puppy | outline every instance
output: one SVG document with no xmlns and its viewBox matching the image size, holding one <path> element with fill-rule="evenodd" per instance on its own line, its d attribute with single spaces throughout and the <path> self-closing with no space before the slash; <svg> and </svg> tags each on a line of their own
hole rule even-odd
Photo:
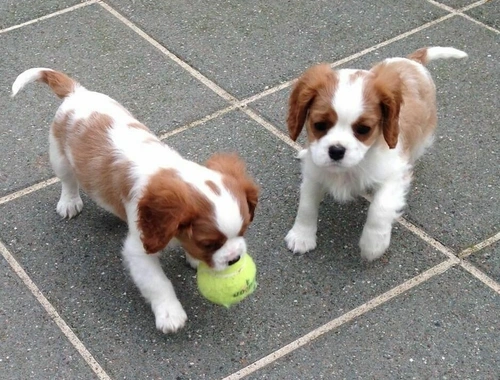
<svg viewBox="0 0 500 380">
<path fill-rule="evenodd" d="M 202 166 L 185 159 L 162 142 L 117 102 L 104 94 L 89 91 L 63 73 L 44 68 L 32 68 L 19 75 L 12 86 L 12 97 L 28 83 L 37 80 L 48 84 L 56 95 L 63 99 L 50 130 L 50 161 L 62 185 L 62 192 L 56 211 L 64 218 L 72 218 L 82 210 L 83 204 L 79 194 L 80 187 L 102 207 L 128 223 L 128 232 L 122 252 L 124 261 L 141 293 L 151 305 L 158 329 L 165 333 L 176 331 L 184 326 L 187 316 L 176 296 L 173 286 L 162 270 L 158 254 L 172 240 L 178 240 L 185 250 L 188 261 L 195 267 L 201 260 L 216 270 L 222 270 L 246 253 L 246 243 L 243 236 L 253 218 L 258 199 L 258 187 L 246 173 L 245 166 L 236 154 L 215 154 Z"/>
<path fill-rule="evenodd" d="M 415 161 L 432 142 L 437 120 L 436 111 L 435 86 L 429 73 L 424 65 L 430 61 L 441 58 L 465 58 L 467 54 L 459 50 L 448 47 L 431 47 L 417 50 L 406 58 L 390 58 L 376 65 L 370 71 L 346 69 L 334 71 L 324 63 L 308 69 L 298 80 L 290 96 L 287 122 L 290 138 L 295 141 L 306 124 L 309 147 L 298 155 L 302 162 L 302 180 L 298 210 L 294 225 L 285 238 L 288 248 L 297 253 L 304 253 L 316 247 L 318 208 L 325 193 L 329 193 L 338 201 L 347 201 L 368 191 L 373 191 L 373 197 L 359 243 L 362 257 L 370 261 L 379 258 L 390 245 L 392 223 L 401 215 L 412 176 L 412 167 Z"/>
</svg>

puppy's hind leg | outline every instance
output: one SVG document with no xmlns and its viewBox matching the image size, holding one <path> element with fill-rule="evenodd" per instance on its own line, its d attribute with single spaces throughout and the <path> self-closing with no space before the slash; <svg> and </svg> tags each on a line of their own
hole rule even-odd
<svg viewBox="0 0 500 380">
<path fill-rule="evenodd" d="M 63 218 L 68 218 L 70 219 L 80 213 L 83 207 L 83 203 L 79 193 L 79 185 L 71 165 L 67 157 L 61 150 L 59 143 L 54 136 L 52 130 L 50 131 L 49 140 L 50 145 L 49 150 L 50 162 L 57 177 L 61 180 L 62 188 L 61 195 L 56 210 Z"/>
</svg>

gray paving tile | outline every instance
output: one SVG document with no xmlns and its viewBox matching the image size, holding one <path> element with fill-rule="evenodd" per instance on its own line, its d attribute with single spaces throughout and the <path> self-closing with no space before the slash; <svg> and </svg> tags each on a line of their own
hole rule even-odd
<svg viewBox="0 0 500 380">
<path fill-rule="evenodd" d="M 154 1 L 110 0 L 111 4 L 177 55 L 237 97 L 245 97 L 263 90 L 295 76 L 306 67 L 318 61 L 333 61 L 356 52 L 442 16 L 447 13 L 423 0 L 386 0 L 382 2 L 368 2 L 361 0 L 347 2 L 317 1 L 312 3 L 300 0 L 287 1 L 265 0 L 246 2 L 197 0 L 185 4 L 174 1 Z"/>
<path fill-rule="evenodd" d="M 29 21 L 80 3 L 80 0 L 47 0 L 34 2 L 30 0 L 8 0 L 0 2 L 0 29 L 3 29 Z"/>
<path fill-rule="evenodd" d="M 411 379 L 498 379 L 499 342 L 500 336 L 500 296 L 474 278 L 457 269 L 451 269 L 444 274 L 431 280 L 324 336 L 284 358 L 248 377 L 248 379 Z"/>
<path fill-rule="evenodd" d="M 498 242 L 473 254 L 469 256 L 466 260 L 467 260 L 476 265 L 479 269 L 483 271 L 496 281 L 500 283 L 500 242 Z"/>
<path fill-rule="evenodd" d="M 494 58 L 500 54 L 500 43 L 497 34 L 461 17 L 455 17 L 345 65 L 354 68 L 369 68 L 374 63 L 388 57 L 405 55 L 422 46 L 454 46 L 469 53 L 469 59 L 460 61 L 435 61 L 429 67 L 437 86 L 439 124 L 435 144 L 417 163 L 415 177 L 409 197 L 409 206 L 406 212 L 407 217 L 446 245 L 458 251 L 490 237 L 500 229 L 500 212 L 497 200 L 500 186 L 497 115 L 500 104 L 500 78 L 497 74 L 500 69 L 500 63 Z M 285 132 L 286 103 L 290 88 L 250 104 Z"/>
<path fill-rule="evenodd" d="M 497 1 L 493 0 L 482 5 L 474 8 L 465 13 L 469 15 L 484 23 L 485 24 L 500 30 L 500 7 Z"/>
<path fill-rule="evenodd" d="M 90 89 L 106 93 L 119 101 L 155 132 L 164 132 L 193 121 L 226 106 L 223 100 L 163 55 L 98 5 L 93 5 L 0 35 L 0 42 L 3 54 L 0 69 L 0 106 L 3 116 L 0 122 L 0 138 L 2 142 L 2 158 L 0 162 L 0 196 L 53 176 L 48 164 L 48 129 L 60 101 L 45 88 L 31 84 L 14 99 L 10 99 L 10 88 L 17 75 L 30 67 L 48 67 L 65 71 Z"/>
<path fill-rule="evenodd" d="M 471 0 L 439 0 L 438 2 L 442 4 L 447 5 L 456 9 L 459 9 L 469 5 L 476 2 L 477 1 Z"/>
<path fill-rule="evenodd" d="M 175 250 L 165 254 L 164 265 L 189 316 L 188 326 L 177 335 L 164 336 L 155 331 L 153 316 L 122 268 L 119 252 L 127 227 L 86 199 L 83 214 L 71 221 L 61 221 L 54 210 L 59 194 L 59 185 L 53 186 L 0 206 L 0 236 L 82 340 L 92 351 L 108 373 L 115 378 L 214 378 L 229 374 L 335 317 L 340 315 L 442 261 L 443 256 L 403 229 L 396 228 L 390 252 L 383 260 L 370 264 L 361 261 L 357 249 L 357 242 L 365 215 L 366 205 L 359 202 L 340 207 L 327 201 L 321 214 L 319 248 L 307 256 L 295 256 L 287 251 L 283 239 L 293 222 L 298 195 L 299 165 L 293 158 L 294 151 L 241 113 L 233 112 L 194 129 L 186 131 L 169 139 L 168 143 L 190 158 L 203 161 L 216 151 L 239 151 L 247 161 L 249 170 L 262 186 L 262 194 L 254 222 L 247 235 L 249 251 L 257 262 L 259 287 L 253 296 L 229 310 L 210 304 L 200 297 L 196 289 L 194 272 L 186 266 L 180 251 Z"/>
<path fill-rule="evenodd" d="M 91 379 L 96 377 L 83 359 L 57 327 L 45 311 L 18 278 L 4 259 L 0 256 L 0 365 L 1 371 L 0 378 L 13 380 L 18 379 Z"/>
</svg>

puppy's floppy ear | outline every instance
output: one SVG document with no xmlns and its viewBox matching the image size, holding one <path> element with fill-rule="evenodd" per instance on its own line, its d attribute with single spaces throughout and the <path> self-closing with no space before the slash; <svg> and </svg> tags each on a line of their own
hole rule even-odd
<svg viewBox="0 0 500 380">
<path fill-rule="evenodd" d="M 334 73 L 328 64 L 320 64 L 312 67 L 305 71 L 295 84 L 289 99 L 289 107 L 288 111 L 287 124 L 290 138 L 295 142 L 303 128 L 309 108 L 320 89 L 331 84 L 333 87 L 334 79 Z"/>
<path fill-rule="evenodd" d="M 252 221 L 254 217 L 256 207 L 258 203 L 259 188 L 247 173 L 244 161 L 235 153 L 216 153 L 207 160 L 206 165 L 208 168 L 219 172 L 235 179 L 237 184 L 244 192 L 248 206 L 250 215 L 250 220 Z"/>
<path fill-rule="evenodd" d="M 156 253 L 163 249 L 173 237 L 177 235 L 180 229 L 188 227 L 190 222 L 195 216 L 195 209 L 190 198 L 191 190 L 188 185 L 177 176 L 173 171 L 165 169 L 153 176 L 143 195 L 138 203 L 138 219 L 137 223 L 141 234 L 141 239 L 144 248 L 147 253 Z"/>
<path fill-rule="evenodd" d="M 399 131 L 399 116 L 400 110 L 403 100 L 402 96 L 403 84 L 398 72 L 384 64 L 380 64 L 372 70 L 376 75 L 374 83 L 374 87 L 379 97 L 382 116 L 382 130 L 384 138 L 391 150 L 396 147 L 398 141 Z"/>
</svg>

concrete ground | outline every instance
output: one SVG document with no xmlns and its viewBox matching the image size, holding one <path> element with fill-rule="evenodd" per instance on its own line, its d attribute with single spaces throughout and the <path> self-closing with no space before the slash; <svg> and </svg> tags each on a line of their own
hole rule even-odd
<svg viewBox="0 0 500 380">
<path fill-rule="evenodd" d="M 407 379 L 500 379 L 500 188 L 498 111 L 500 107 L 500 0 L 279 1 L 275 0 L 235 1 L 183 1 L 117 0 L 80 2 L 76 0 L 6 0 L 0 6 L 0 133 L 1 149 L 0 172 L 0 379 L 241 379 Z M 9 98 L 12 82 L 24 69 L 43 66 L 65 71 L 90 89 L 106 93 L 122 103 L 169 144 L 188 157 L 201 163 L 215 151 L 239 151 L 263 190 L 256 216 L 246 238 L 257 265 L 259 286 L 254 295 L 228 311 L 203 299 L 196 290 L 194 271 L 187 267 L 179 250 L 165 252 L 163 263 L 187 312 L 188 325 L 176 335 L 163 335 L 156 330 L 152 313 L 122 267 L 120 251 L 127 227 L 86 199 L 83 214 L 70 221 L 61 220 L 54 210 L 61 189 L 48 163 L 48 127 L 60 101 L 43 86 L 30 85 L 14 99 Z M 405 55 L 424 45 L 455 46 L 470 54 L 465 61 L 437 61 L 430 65 L 438 90 L 439 127 L 434 145 L 417 165 L 406 212 L 395 226 L 392 246 L 382 260 L 369 264 L 360 260 L 357 243 L 366 216 L 367 202 L 362 199 L 342 206 L 326 198 L 321 208 L 317 249 L 305 255 L 292 255 L 282 240 L 295 219 L 301 168 L 294 157 L 299 147 L 288 139 L 284 122 L 291 83 L 307 67 L 322 60 L 336 67 L 366 68 L 385 57 Z"/>
</svg>

